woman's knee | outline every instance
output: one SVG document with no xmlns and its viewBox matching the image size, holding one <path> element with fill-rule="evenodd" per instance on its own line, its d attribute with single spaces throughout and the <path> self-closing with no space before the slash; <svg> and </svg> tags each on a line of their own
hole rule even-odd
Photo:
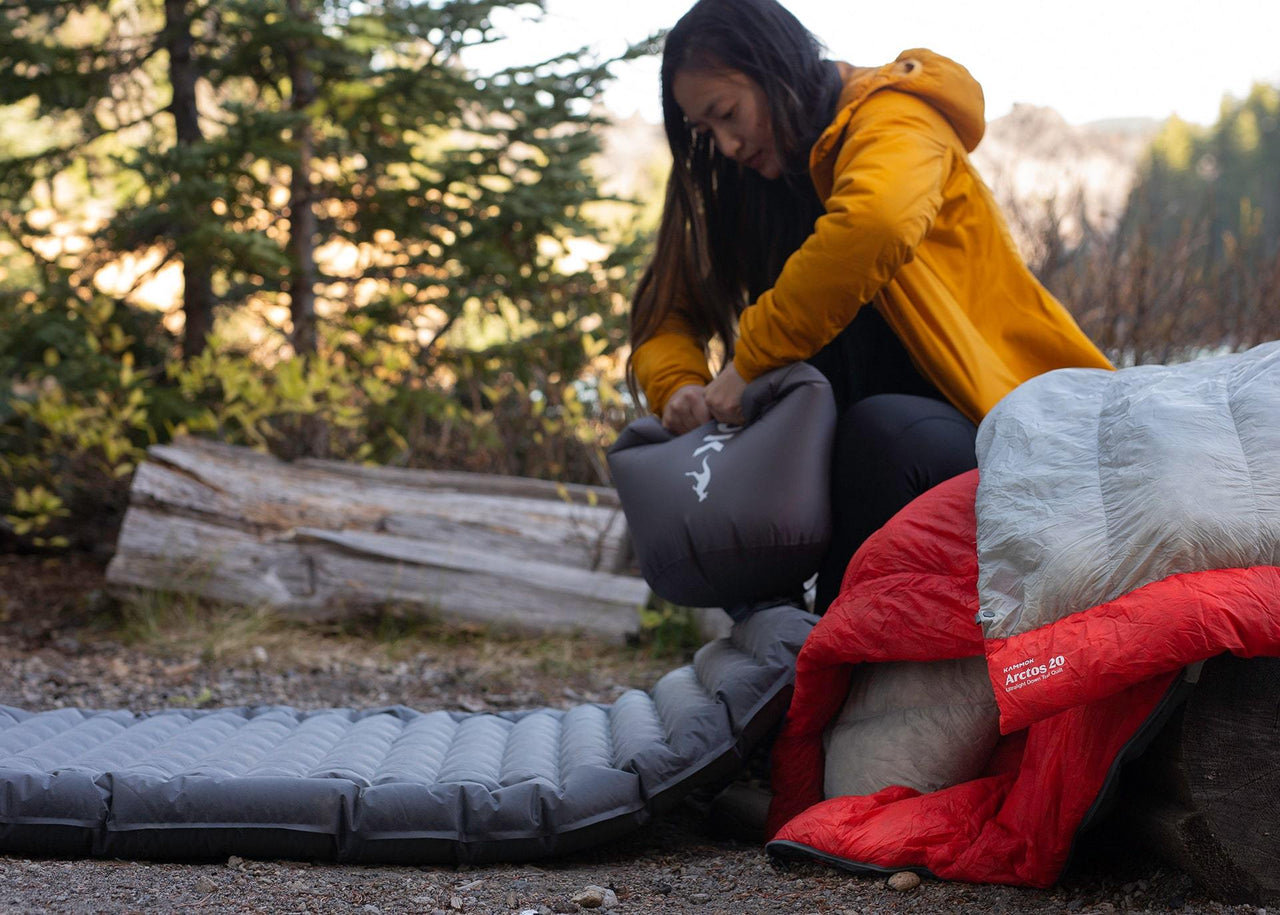
<svg viewBox="0 0 1280 915">
<path fill-rule="evenodd" d="M 914 489 L 923 484 L 926 488 L 976 466 L 974 447 L 976 428 L 964 415 L 944 401 L 911 395 L 885 394 L 866 398 L 848 407 L 840 418 L 837 428 L 833 467 L 837 477 L 848 476 L 874 486 L 884 485 L 891 480 L 905 479 Z"/>
</svg>

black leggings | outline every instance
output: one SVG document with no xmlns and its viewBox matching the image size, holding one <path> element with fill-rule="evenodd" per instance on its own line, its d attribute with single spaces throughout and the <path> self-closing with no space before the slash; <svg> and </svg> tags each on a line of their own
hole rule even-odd
<svg viewBox="0 0 1280 915">
<path fill-rule="evenodd" d="M 838 415 L 832 466 L 833 533 L 831 543 L 818 572 L 815 612 L 822 613 L 837 595 L 849 560 L 860 545 L 912 499 L 941 482 L 976 467 L 974 424 L 955 408 L 913 366 L 903 346 L 874 307 L 867 307 L 826 347 L 809 360 L 832 384 Z"/>
</svg>

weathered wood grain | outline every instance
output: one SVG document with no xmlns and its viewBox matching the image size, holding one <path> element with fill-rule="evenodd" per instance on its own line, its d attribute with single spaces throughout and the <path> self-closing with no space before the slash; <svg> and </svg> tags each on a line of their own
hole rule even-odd
<svg viewBox="0 0 1280 915">
<path fill-rule="evenodd" d="M 1193 875 L 1217 898 L 1229 902 L 1280 903 L 1280 658 L 1242 658 L 1223 654 L 1204 663 L 1193 690 L 1144 755 L 1125 771 L 1122 804 L 1117 814 L 1126 830 L 1157 855 Z"/>
<path fill-rule="evenodd" d="M 288 614 L 327 618 L 388 602 L 417 604 L 444 616 L 537 631 L 579 629 L 618 638 L 638 629 L 637 608 L 649 594 L 640 578 L 614 572 L 627 562 L 625 521 L 612 490 L 479 475 L 361 467 L 327 461 L 285 463 L 247 449 L 188 440 L 153 448 L 135 476 L 131 500 L 107 580 L 115 587 L 153 587 L 197 593 L 218 600 L 269 606 Z"/>
<path fill-rule="evenodd" d="M 238 527 L 277 531 L 300 526 L 341 529 L 351 528 L 428 537 L 439 531 L 451 537 L 475 535 L 477 548 L 503 549 L 518 557 L 533 547 L 549 560 L 591 569 L 618 570 L 625 562 L 625 521 L 611 489 L 578 487 L 578 494 L 594 495 L 594 503 L 576 502 L 546 481 L 530 480 L 519 495 L 502 495 L 483 491 L 486 475 L 449 474 L 443 484 L 435 482 L 441 475 L 428 472 L 415 486 L 411 470 L 378 475 L 372 469 L 317 461 L 289 465 L 248 449 L 185 442 L 178 445 L 153 447 L 134 479 L 131 501 L 197 517 L 232 519 Z M 512 478 L 496 478 L 503 487 Z M 463 489 L 457 481 L 469 476 Z"/>
</svg>

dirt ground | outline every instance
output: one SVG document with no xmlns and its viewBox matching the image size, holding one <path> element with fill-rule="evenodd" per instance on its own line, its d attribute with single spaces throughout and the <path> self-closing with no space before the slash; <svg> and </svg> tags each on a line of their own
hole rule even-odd
<svg viewBox="0 0 1280 915">
<path fill-rule="evenodd" d="M 257 912 L 452 913 L 569 913 L 594 909 L 619 913 L 1010 913 L 1266 913 L 1265 909 L 1210 900 L 1187 878 L 1108 842 L 1105 825 L 1086 841 L 1060 884 L 1046 891 L 925 881 L 916 888 L 897 890 L 882 876 L 855 876 L 816 865 L 776 866 L 756 844 L 718 835 L 702 804 L 692 802 L 625 839 L 567 859 L 485 867 L 355 867 L 292 861 L 231 860 L 199 864 L 0 857 L 0 913 Z M 335 625 L 290 626 L 261 613 L 209 609 L 180 598 L 154 596 L 121 604 L 104 594 L 101 565 L 87 558 L 0 557 L 0 703 L 34 710 L 68 706 L 134 708 L 282 704 L 303 708 L 403 704 L 420 709 L 490 710 L 610 702 L 627 688 L 644 688 L 687 658 L 640 647 L 609 646 L 577 638 L 521 639 L 392 615 Z"/>
</svg>

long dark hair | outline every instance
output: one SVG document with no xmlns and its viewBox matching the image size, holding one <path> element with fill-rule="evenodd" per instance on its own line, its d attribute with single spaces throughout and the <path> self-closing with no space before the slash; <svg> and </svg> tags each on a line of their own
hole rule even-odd
<svg viewBox="0 0 1280 915">
<path fill-rule="evenodd" d="M 632 301 L 631 330 L 632 351 L 653 336 L 674 305 L 682 305 L 697 334 L 705 341 L 718 336 L 729 360 L 733 356 L 735 320 L 746 303 L 772 286 L 786 260 L 808 236 L 823 208 L 807 174 L 808 152 L 833 115 L 841 87 L 838 71 L 815 36 L 775 0 L 699 0 L 667 35 L 661 71 L 664 124 L 673 159 L 653 258 L 643 274 Z M 710 135 L 695 133 L 674 98 L 673 85 L 677 73 L 692 70 L 731 70 L 741 72 L 761 87 L 768 103 L 772 128 L 784 165 L 782 177 L 770 181 L 717 151 Z M 628 382 L 635 393 L 634 372 L 629 361 Z"/>
</svg>

